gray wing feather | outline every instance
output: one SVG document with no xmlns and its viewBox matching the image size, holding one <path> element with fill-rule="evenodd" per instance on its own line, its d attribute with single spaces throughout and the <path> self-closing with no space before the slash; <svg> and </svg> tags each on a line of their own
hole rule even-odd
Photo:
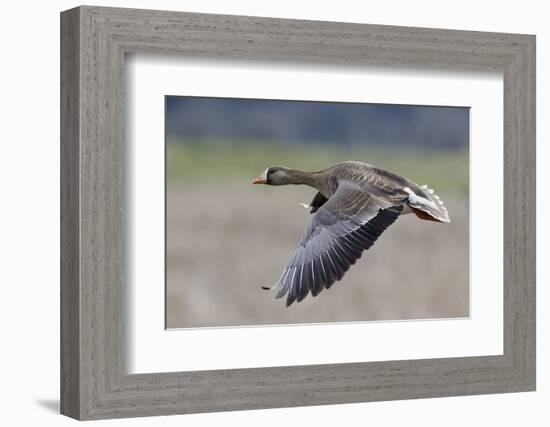
<svg viewBox="0 0 550 427">
<path fill-rule="evenodd" d="M 286 305 L 302 301 L 310 291 L 313 296 L 318 295 L 322 290 L 330 288 L 336 281 L 341 280 L 346 271 L 361 257 L 363 251 L 371 247 L 383 231 L 397 219 L 404 207 L 393 198 L 379 193 L 375 194 L 359 183 L 342 180 L 333 196 L 317 210 L 312 219 L 281 277 L 273 288 L 277 291 L 276 299 L 287 295 Z"/>
</svg>

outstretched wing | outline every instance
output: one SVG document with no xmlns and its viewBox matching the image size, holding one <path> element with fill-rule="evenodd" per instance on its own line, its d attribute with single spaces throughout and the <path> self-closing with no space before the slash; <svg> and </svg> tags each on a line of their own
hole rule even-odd
<svg viewBox="0 0 550 427">
<path fill-rule="evenodd" d="M 334 195 L 318 209 L 279 280 L 272 288 L 277 291 L 276 298 L 280 298 L 287 294 L 286 306 L 294 302 L 303 300 L 310 291 L 314 297 L 325 288 L 329 288 L 336 281 L 340 280 L 348 269 L 361 257 L 363 251 L 369 249 L 383 231 L 397 219 L 404 207 L 389 195 L 370 191 L 359 183 L 341 180 Z"/>
</svg>

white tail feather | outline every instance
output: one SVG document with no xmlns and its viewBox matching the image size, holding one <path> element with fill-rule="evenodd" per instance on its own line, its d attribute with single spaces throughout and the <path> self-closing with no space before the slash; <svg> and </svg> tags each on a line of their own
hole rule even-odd
<svg viewBox="0 0 550 427">
<path fill-rule="evenodd" d="M 419 187 L 426 192 L 429 198 L 423 197 L 413 192 L 410 188 L 406 187 L 404 189 L 409 195 L 408 201 L 411 207 L 421 210 L 438 221 L 442 222 L 449 223 L 450 219 L 446 208 L 438 195 L 434 193 L 434 190 L 424 185 Z"/>
</svg>

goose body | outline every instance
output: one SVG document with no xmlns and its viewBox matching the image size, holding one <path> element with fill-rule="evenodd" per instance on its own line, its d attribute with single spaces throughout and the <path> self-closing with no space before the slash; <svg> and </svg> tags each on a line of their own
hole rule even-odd
<svg viewBox="0 0 550 427">
<path fill-rule="evenodd" d="M 359 161 L 346 161 L 320 171 L 312 172 L 299 171 L 279 166 L 268 167 L 253 183 L 258 184 L 278 185 L 301 184 L 311 186 L 318 191 L 309 205 L 305 205 L 314 215 L 294 253 L 279 279 L 271 289 L 276 290 L 276 298 L 287 296 L 286 305 L 301 301 L 310 293 L 315 296 L 324 289 L 330 288 L 336 281 L 341 280 L 345 273 L 377 239 L 401 214 L 413 213 L 421 219 L 445 223 L 450 221 L 447 210 L 438 196 L 428 186 L 419 186 L 411 180 L 389 171 Z"/>
</svg>

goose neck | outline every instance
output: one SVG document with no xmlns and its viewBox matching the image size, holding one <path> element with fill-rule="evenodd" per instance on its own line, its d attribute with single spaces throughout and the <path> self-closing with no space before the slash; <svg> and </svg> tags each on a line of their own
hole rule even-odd
<svg viewBox="0 0 550 427">
<path fill-rule="evenodd" d="M 312 172 L 296 170 L 289 170 L 288 174 L 288 178 L 289 184 L 306 185 L 317 188 L 319 183 L 319 174 L 316 172 Z"/>
</svg>

